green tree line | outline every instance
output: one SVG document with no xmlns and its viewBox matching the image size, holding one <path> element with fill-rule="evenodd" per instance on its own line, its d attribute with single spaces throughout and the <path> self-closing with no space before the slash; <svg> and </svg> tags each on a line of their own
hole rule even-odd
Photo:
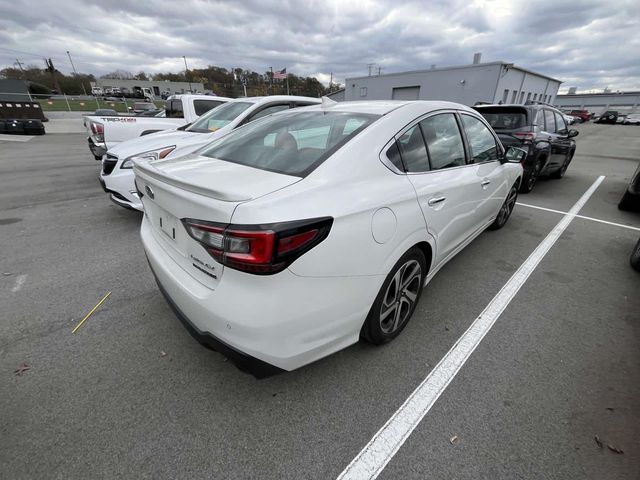
<svg viewBox="0 0 640 480">
<path fill-rule="evenodd" d="M 287 81 L 290 94 L 317 97 L 324 95 L 330 91 L 317 78 L 300 76 L 289 73 L 288 80 L 272 80 L 272 71 L 261 73 L 240 68 L 228 69 L 211 65 L 205 68 L 192 69 L 178 73 L 168 72 L 151 75 L 142 71 L 134 74 L 125 70 L 117 70 L 102 76 L 101 78 L 134 79 L 143 80 L 163 80 L 187 82 L 201 82 L 206 90 L 210 90 L 220 96 L 235 97 L 244 96 L 246 87 L 246 96 L 253 96 L 287 94 Z M 86 92 L 90 94 L 90 83 L 96 80 L 95 75 L 82 73 L 66 75 L 57 70 L 53 71 L 31 65 L 22 69 L 10 67 L 0 70 L 0 78 L 22 79 L 31 82 L 30 86 L 32 93 L 39 93 L 48 94 L 53 90 L 70 95 L 79 95 L 83 93 L 83 85 Z"/>
</svg>

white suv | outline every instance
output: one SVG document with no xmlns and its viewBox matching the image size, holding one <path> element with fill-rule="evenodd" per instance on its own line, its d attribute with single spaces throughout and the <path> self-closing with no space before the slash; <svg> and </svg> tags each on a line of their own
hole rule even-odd
<svg viewBox="0 0 640 480">
<path fill-rule="evenodd" d="M 478 112 L 459 104 L 444 102 L 377 102 L 361 101 L 318 106 L 278 113 L 222 137 L 195 155 L 152 162 L 135 160 L 136 183 L 145 208 L 141 234 L 148 261 L 166 298 L 194 336 L 221 351 L 258 376 L 282 369 L 292 370 L 355 343 L 360 337 L 377 344 L 391 341 L 407 325 L 425 285 L 445 263 L 486 228 L 502 228 L 515 205 L 525 152 L 514 147 L 506 150 Z"/>
</svg>

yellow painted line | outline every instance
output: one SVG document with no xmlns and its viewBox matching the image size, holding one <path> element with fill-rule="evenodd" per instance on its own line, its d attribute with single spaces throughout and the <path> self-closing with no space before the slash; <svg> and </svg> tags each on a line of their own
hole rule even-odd
<svg viewBox="0 0 640 480">
<path fill-rule="evenodd" d="M 74 334 L 80 327 L 105 301 L 110 295 L 112 292 L 110 291 L 101 299 L 95 307 L 81 320 L 77 326 L 73 329 L 72 334 Z"/>
</svg>

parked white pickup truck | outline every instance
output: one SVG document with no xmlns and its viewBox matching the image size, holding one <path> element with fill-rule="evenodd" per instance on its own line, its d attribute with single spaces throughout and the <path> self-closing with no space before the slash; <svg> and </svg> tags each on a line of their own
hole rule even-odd
<svg viewBox="0 0 640 480">
<path fill-rule="evenodd" d="M 85 117 L 84 124 L 87 130 L 89 149 L 96 160 L 101 160 L 106 151 L 125 141 L 159 131 L 178 128 L 191 123 L 204 113 L 233 99 L 225 97 L 202 95 L 185 95 L 171 95 L 165 102 L 165 117 L 121 116 L 100 116 L 90 115 Z"/>
</svg>

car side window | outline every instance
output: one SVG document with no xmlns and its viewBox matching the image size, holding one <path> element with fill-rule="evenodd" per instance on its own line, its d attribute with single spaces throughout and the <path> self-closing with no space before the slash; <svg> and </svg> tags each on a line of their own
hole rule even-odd
<svg viewBox="0 0 640 480">
<path fill-rule="evenodd" d="M 166 117 L 171 118 L 184 118 L 182 102 L 180 99 L 175 99 L 166 103 L 165 113 L 166 111 Z"/>
<path fill-rule="evenodd" d="M 289 109 L 289 103 L 283 104 L 272 105 L 265 108 L 259 111 L 250 117 L 249 121 L 253 121 L 271 114 L 284 110 Z"/>
<path fill-rule="evenodd" d="M 220 105 L 225 102 L 217 100 L 194 100 L 194 109 L 197 116 L 200 116 L 210 110 Z"/>
<path fill-rule="evenodd" d="M 555 112 L 552 113 L 555 115 L 556 126 L 557 124 L 557 130 L 556 130 L 558 134 L 566 134 L 568 133 L 568 129 L 565 120 L 559 113 Z"/>
<path fill-rule="evenodd" d="M 544 112 L 544 127 L 546 132 L 551 133 L 555 133 L 556 131 L 556 125 L 553 112 L 551 110 L 545 109 Z"/>
<path fill-rule="evenodd" d="M 454 114 L 450 113 L 446 113 L 433 116 L 421 121 L 420 124 L 428 148 L 431 170 L 435 170 L 466 165 L 465 151 L 460 131 L 456 120 Z"/>
<path fill-rule="evenodd" d="M 389 149 L 386 151 L 386 155 L 389 160 L 399 171 L 404 172 L 405 170 L 400 153 L 397 142 L 393 142 Z"/>
<path fill-rule="evenodd" d="M 479 163 L 498 160 L 498 149 L 496 139 L 485 124 L 478 119 L 469 115 L 461 115 L 461 116 L 466 135 L 471 151 L 472 158 L 474 163 Z"/>
<path fill-rule="evenodd" d="M 424 172 L 429 170 L 429 163 L 426 149 L 420 126 L 416 124 L 403 133 L 398 139 L 398 143 L 402 160 L 407 172 Z"/>
</svg>

